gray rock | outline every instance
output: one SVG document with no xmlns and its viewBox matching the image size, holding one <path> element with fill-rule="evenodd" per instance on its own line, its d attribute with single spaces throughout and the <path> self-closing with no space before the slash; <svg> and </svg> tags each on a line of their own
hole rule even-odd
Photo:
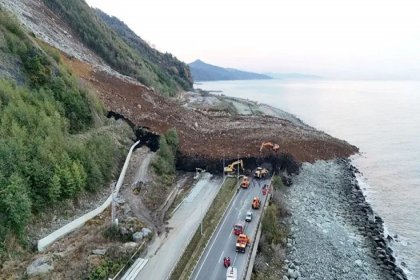
<svg viewBox="0 0 420 280">
<path fill-rule="evenodd" d="M 283 276 L 282 280 L 288 280 L 290 279 L 286 276 Z"/>
<path fill-rule="evenodd" d="M 143 232 L 135 232 L 132 236 L 132 240 L 135 242 L 137 242 L 141 241 L 144 237 Z"/>
<path fill-rule="evenodd" d="M 355 264 L 360 267 L 362 266 L 362 261 L 359 259 L 355 261 Z"/>
<path fill-rule="evenodd" d="M 97 255 L 105 255 L 107 251 L 107 249 L 94 249 L 93 251 L 92 249 L 92 254 Z"/>
<path fill-rule="evenodd" d="M 290 278 L 292 278 L 294 274 L 294 270 L 289 268 L 287 272 L 287 276 Z"/>
<path fill-rule="evenodd" d="M 147 237 L 152 234 L 152 230 L 151 230 L 148 228 L 142 228 L 141 232 L 143 233 L 143 237 Z"/>
<path fill-rule="evenodd" d="M 40 276 L 48 273 L 54 269 L 52 258 L 49 256 L 41 256 L 35 260 L 27 267 L 26 271 L 27 275 L 31 277 Z"/>
<path fill-rule="evenodd" d="M 129 234 L 129 232 L 126 228 L 121 226 L 119 229 L 120 234 L 124 236 L 125 235 Z"/>
</svg>

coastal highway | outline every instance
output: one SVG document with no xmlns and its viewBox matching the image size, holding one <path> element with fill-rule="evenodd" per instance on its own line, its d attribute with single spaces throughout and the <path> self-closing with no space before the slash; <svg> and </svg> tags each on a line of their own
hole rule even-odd
<svg viewBox="0 0 420 280">
<path fill-rule="evenodd" d="M 237 236 L 233 234 L 233 225 L 240 221 L 244 221 L 246 213 L 250 209 L 253 213 L 253 218 L 251 222 L 246 224 L 245 233 L 250 236 L 252 242 L 254 242 L 257 227 L 262 211 L 263 207 L 257 210 L 252 210 L 251 206 L 253 197 L 258 196 L 262 202 L 261 207 L 265 204 L 266 197 L 262 193 L 262 189 L 264 185 L 269 183 L 269 178 L 265 179 L 252 179 L 248 189 L 241 188 L 226 212 L 197 265 L 190 279 L 197 280 L 226 279 L 226 273 L 227 269 L 223 266 L 223 261 L 224 257 L 231 257 L 231 266 L 236 267 L 238 271 L 238 279 L 242 279 L 245 275 L 246 264 L 250 253 L 250 247 L 247 247 L 245 253 L 236 253 L 236 242 Z"/>
</svg>

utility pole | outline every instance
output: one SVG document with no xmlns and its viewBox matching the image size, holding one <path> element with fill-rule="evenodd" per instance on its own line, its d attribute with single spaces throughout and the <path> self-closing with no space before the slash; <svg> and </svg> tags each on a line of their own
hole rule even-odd
<svg viewBox="0 0 420 280">
<path fill-rule="evenodd" d="M 239 161 L 239 152 L 238 155 L 238 162 L 237 175 L 237 179 L 239 182 L 239 170 L 240 166 Z"/>
<path fill-rule="evenodd" d="M 223 172 L 223 180 L 225 176 L 224 168 L 225 166 L 225 155 L 223 151 L 223 164 L 222 168 Z"/>
</svg>

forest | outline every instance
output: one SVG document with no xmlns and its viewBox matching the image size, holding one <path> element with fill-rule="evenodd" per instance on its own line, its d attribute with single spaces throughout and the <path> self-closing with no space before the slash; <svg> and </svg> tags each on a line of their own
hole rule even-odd
<svg viewBox="0 0 420 280">
<path fill-rule="evenodd" d="M 25 33 L 14 18 L 0 8 L 0 54 L 4 59 L 3 65 L 11 61 L 22 71 L 24 77 L 14 80 L 0 75 L 0 257 L 6 249 L 5 239 L 13 235 L 25 243 L 25 228 L 33 216 L 65 200 L 74 199 L 81 193 L 95 191 L 108 183 L 124 156 L 125 150 L 116 145 L 107 133 L 95 133 L 95 129 L 106 123 L 104 107 L 97 99 L 81 86 L 73 75 L 60 61 L 60 56 L 58 52 Z"/>
</svg>

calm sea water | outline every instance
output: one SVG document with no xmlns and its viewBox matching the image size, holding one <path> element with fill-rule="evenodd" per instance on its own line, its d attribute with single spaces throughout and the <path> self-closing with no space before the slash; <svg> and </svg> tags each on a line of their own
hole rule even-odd
<svg viewBox="0 0 420 280">
<path fill-rule="evenodd" d="M 359 147 L 361 154 L 352 158 L 354 165 L 362 172 L 361 184 L 369 201 L 376 212 L 384 219 L 386 228 L 390 235 L 398 235 L 398 241 L 393 243 L 398 260 L 406 263 L 411 279 L 420 279 L 420 82 L 410 81 L 330 81 L 326 80 L 302 81 L 259 80 L 255 81 L 239 81 L 207 82 L 195 86 L 207 90 L 222 90 L 225 95 L 251 99 L 277 107 L 295 115 L 308 124 L 331 135 L 345 140 Z"/>
</svg>

